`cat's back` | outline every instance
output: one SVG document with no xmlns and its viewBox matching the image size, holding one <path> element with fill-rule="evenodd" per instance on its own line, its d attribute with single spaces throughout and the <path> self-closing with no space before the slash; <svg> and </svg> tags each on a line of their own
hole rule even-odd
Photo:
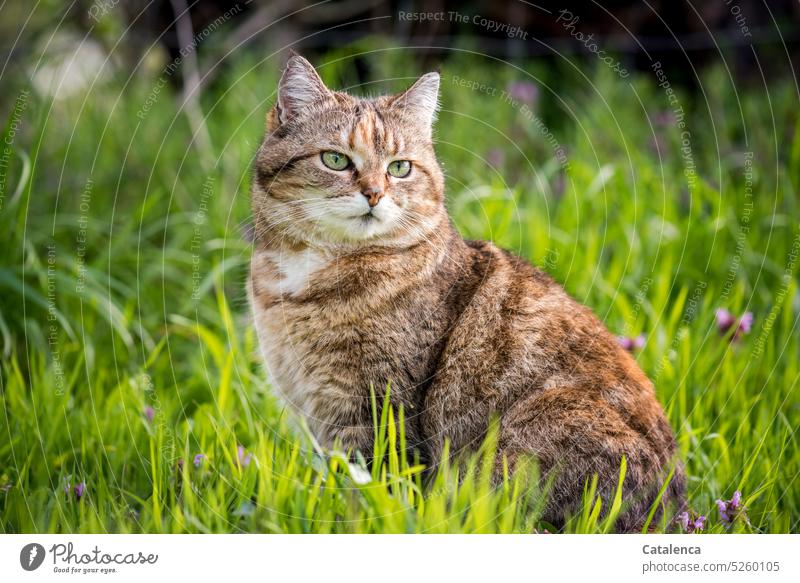
<svg viewBox="0 0 800 583">
<path fill-rule="evenodd" d="M 631 356 L 620 347 L 616 339 L 593 312 L 575 300 L 551 277 L 525 260 L 486 241 L 466 241 L 469 252 L 468 268 L 462 272 L 473 281 L 460 287 L 471 291 L 451 329 L 439 373 L 440 387 L 457 387 L 461 398 L 474 389 L 476 401 L 487 397 L 498 410 L 530 393 L 564 385 L 583 387 L 584 398 L 610 401 L 625 405 L 635 402 L 653 404 L 646 409 L 656 409 L 652 385 Z"/>
<path fill-rule="evenodd" d="M 462 315 L 461 323 L 464 329 L 457 332 L 466 336 L 470 334 L 469 329 L 479 326 L 486 332 L 494 329 L 496 350 L 514 349 L 519 357 L 536 359 L 542 367 L 553 372 L 570 372 L 575 375 L 586 374 L 597 376 L 599 367 L 612 375 L 628 378 L 631 382 L 648 384 L 647 379 L 597 316 L 588 308 L 569 295 L 563 287 L 545 272 L 522 258 L 487 241 L 465 241 L 470 250 L 473 276 L 477 280 L 472 301 Z"/>
</svg>

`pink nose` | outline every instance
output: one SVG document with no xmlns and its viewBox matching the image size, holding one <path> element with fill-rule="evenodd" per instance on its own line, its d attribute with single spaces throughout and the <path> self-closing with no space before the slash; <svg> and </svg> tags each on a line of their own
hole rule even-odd
<svg viewBox="0 0 800 583">
<path fill-rule="evenodd" d="M 378 203 L 383 197 L 384 193 L 383 189 L 379 186 L 375 185 L 369 185 L 363 188 L 362 188 L 361 192 L 367 199 L 370 207 L 375 207 Z"/>
</svg>

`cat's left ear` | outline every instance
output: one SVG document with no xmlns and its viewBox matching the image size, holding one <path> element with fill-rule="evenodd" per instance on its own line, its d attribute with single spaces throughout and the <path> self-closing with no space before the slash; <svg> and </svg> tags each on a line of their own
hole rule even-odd
<svg viewBox="0 0 800 583">
<path fill-rule="evenodd" d="M 393 100 L 392 106 L 401 109 L 406 113 L 416 119 L 420 119 L 427 128 L 431 128 L 435 120 L 439 105 L 438 100 L 440 77 L 438 73 L 432 72 L 422 76 L 408 89 Z"/>
<path fill-rule="evenodd" d="M 313 66 L 306 59 L 294 53 L 289 59 L 279 82 L 276 109 L 276 122 L 284 123 L 315 103 L 326 100 L 332 96 L 331 92 L 325 85 Z"/>
</svg>

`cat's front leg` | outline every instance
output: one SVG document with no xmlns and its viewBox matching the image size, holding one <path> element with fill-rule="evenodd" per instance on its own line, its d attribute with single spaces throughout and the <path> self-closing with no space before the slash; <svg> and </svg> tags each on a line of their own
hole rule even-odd
<svg viewBox="0 0 800 583">
<path fill-rule="evenodd" d="M 358 450 L 367 458 L 372 455 L 374 434 L 371 411 L 368 398 L 355 395 L 350 391 L 328 385 L 319 398 L 311 399 L 305 414 L 312 431 L 322 445 L 327 448 L 354 452 Z"/>
</svg>

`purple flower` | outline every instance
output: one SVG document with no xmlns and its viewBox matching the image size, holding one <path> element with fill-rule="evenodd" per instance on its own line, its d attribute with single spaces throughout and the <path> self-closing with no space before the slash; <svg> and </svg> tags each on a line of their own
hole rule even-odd
<svg viewBox="0 0 800 583">
<path fill-rule="evenodd" d="M 539 90 L 536 84 L 526 81 L 515 81 L 510 84 L 507 91 L 509 96 L 513 99 L 517 100 L 529 105 L 533 105 L 538 97 Z"/>
<path fill-rule="evenodd" d="M 722 521 L 729 524 L 733 521 L 727 511 L 728 508 L 726 502 L 718 499 L 716 502 L 719 513 Z"/>
<path fill-rule="evenodd" d="M 672 111 L 660 111 L 652 117 L 653 122 L 657 125 L 664 126 L 672 125 L 676 121 L 676 117 Z"/>
<path fill-rule="evenodd" d="M 241 467 L 248 467 L 252 459 L 252 453 L 248 453 L 242 445 L 239 445 L 237 449 L 238 456 L 238 460 Z"/>
<path fill-rule="evenodd" d="M 721 335 L 726 335 L 733 327 L 734 331 L 731 340 L 738 340 L 743 335 L 749 333 L 752 328 L 754 318 L 752 312 L 746 312 L 738 319 L 730 312 L 723 308 L 718 308 L 715 313 L 716 324 Z"/>
<path fill-rule="evenodd" d="M 727 310 L 723 308 L 718 308 L 715 313 L 715 317 L 718 328 L 721 334 L 725 334 L 736 322 L 736 318 Z"/>
<path fill-rule="evenodd" d="M 697 516 L 693 524 L 694 530 L 695 531 L 703 531 L 705 526 L 706 516 L 704 515 L 700 515 L 698 516 Z"/>
<path fill-rule="evenodd" d="M 74 492 L 76 500 L 80 501 L 83 496 L 85 492 L 86 486 L 85 482 L 81 482 L 74 487 Z"/>
<path fill-rule="evenodd" d="M 737 336 L 740 334 L 748 334 L 752 327 L 754 317 L 752 312 L 745 312 L 741 317 L 739 321 L 738 327 L 735 334 Z"/>
<path fill-rule="evenodd" d="M 554 197 L 561 197 L 565 191 L 566 183 L 564 173 L 563 171 L 557 174 L 554 178 L 551 186 Z"/>
<path fill-rule="evenodd" d="M 148 422 L 152 423 L 153 420 L 155 416 L 155 410 L 150 406 L 146 406 L 144 409 L 144 415 Z"/>
<path fill-rule="evenodd" d="M 685 511 L 680 513 L 676 517 L 676 521 L 679 526 L 683 532 L 687 532 L 689 527 L 689 513 Z"/>
<path fill-rule="evenodd" d="M 205 457 L 205 455 L 201 453 L 199 453 L 194 456 L 193 460 L 193 464 L 195 468 L 199 468 L 202 464 Z"/>
<path fill-rule="evenodd" d="M 634 338 L 623 336 L 619 336 L 617 339 L 620 346 L 624 349 L 630 352 L 633 352 L 640 349 L 644 347 L 646 341 L 646 337 L 644 334 L 640 334 L 640 335 Z"/>
<path fill-rule="evenodd" d="M 234 516 L 243 517 L 252 516 L 256 509 L 255 505 L 251 501 L 247 500 L 242 502 L 237 509 L 233 513 Z"/>
<path fill-rule="evenodd" d="M 503 165 L 504 159 L 505 158 L 503 150 L 499 148 L 493 148 L 487 152 L 486 156 L 486 160 L 491 167 L 497 168 Z"/>
<path fill-rule="evenodd" d="M 693 512 L 684 511 L 675 516 L 675 520 L 681 531 L 688 534 L 696 532 L 700 532 L 704 530 L 706 517 L 703 515 L 697 515 Z"/>
<path fill-rule="evenodd" d="M 732 524 L 738 517 L 742 517 L 746 522 L 747 520 L 745 509 L 741 503 L 742 495 L 740 491 L 735 491 L 731 499 L 727 501 L 725 501 L 718 499 L 716 502 L 717 507 L 721 520 L 728 525 Z"/>
</svg>

